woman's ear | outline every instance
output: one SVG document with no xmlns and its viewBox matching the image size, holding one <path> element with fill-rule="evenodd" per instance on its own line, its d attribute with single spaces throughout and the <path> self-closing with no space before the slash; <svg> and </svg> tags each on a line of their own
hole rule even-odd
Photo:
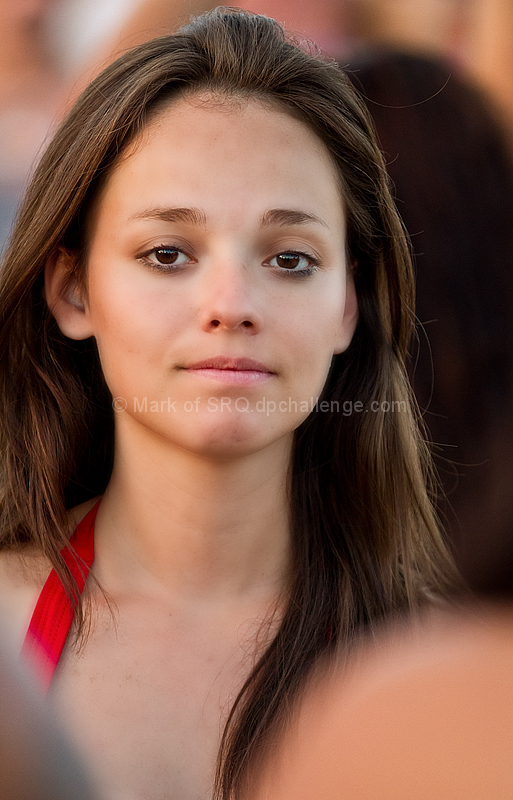
<svg viewBox="0 0 513 800">
<path fill-rule="evenodd" d="M 79 283 L 76 273 L 76 256 L 70 251 L 60 248 L 48 261 L 45 267 L 45 276 L 44 291 L 47 304 L 61 331 L 66 337 L 77 340 L 85 339 L 94 335 L 92 328 L 88 307 L 85 301 L 83 290 Z"/>
<path fill-rule="evenodd" d="M 334 354 L 338 354 L 345 351 L 348 348 L 353 336 L 359 317 L 358 303 L 354 280 L 354 276 L 355 264 L 347 271 L 345 304 L 341 323 L 337 337 Z"/>
</svg>

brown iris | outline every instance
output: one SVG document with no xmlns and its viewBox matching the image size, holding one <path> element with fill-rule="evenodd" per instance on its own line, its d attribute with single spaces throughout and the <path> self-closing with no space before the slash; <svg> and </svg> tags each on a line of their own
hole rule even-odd
<svg viewBox="0 0 513 800">
<path fill-rule="evenodd" d="M 294 269 L 299 265 L 301 256 L 293 253 L 287 253 L 285 254 L 281 254 L 276 256 L 276 261 L 278 265 L 283 268 L 290 269 Z"/>
<path fill-rule="evenodd" d="M 179 255 L 179 251 L 175 249 L 167 248 L 160 248 L 155 251 L 156 258 L 161 264 L 170 265 L 175 263 Z"/>
</svg>

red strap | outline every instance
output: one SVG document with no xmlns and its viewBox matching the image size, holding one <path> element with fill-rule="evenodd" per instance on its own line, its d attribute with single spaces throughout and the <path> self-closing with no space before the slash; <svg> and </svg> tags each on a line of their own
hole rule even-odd
<svg viewBox="0 0 513 800">
<path fill-rule="evenodd" d="M 45 689 L 49 688 L 73 621 L 73 611 L 61 581 L 56 572 L 52 570 L 39 596 L 22 648 L 22 657 L 32 662 L 41 678 Z M 81 594 L 94 558 L 94 524 L 100 502 L 99 500 L 78 525 L 70 540 L 69 545 L 62 550 L 61 554 L 75 579 Z"/>
</svg>

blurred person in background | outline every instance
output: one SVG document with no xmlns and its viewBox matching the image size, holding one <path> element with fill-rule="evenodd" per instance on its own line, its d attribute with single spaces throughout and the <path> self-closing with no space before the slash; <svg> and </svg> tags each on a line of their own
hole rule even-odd
<svg viewBox="0 0 513 800">
<path fill-rule="evenodd" d="M 510 44 L 513 39 L 513 3 L 509 0 L 341 0 L 343 11 L 343 21 L 349 44 L 352 40 L 403 49 L 420 54 L 439 56 L 457 65 L 477 83 L 493 100 L 506 127 L 509 145 L 513 148 L 513 49 Z"/>
<path fill-rule="evenodd" d="M 335 58 L 339 57 L 349 49 L 348 35 L 348 20 L 346 16 L 346 0 L 321 0 L 317 2 L 304 2 L 300 0 L 242 0 L 240 6 L 255 13 L 267 15 L 278 20 L 288 30 L 300 39 L 311 40 L 327 55 Z"/>
<path fill-rule="evenodd" d="M 513 3 L 509 0 L 473 0 L 468 6 L 465 41 L 461 56 L 461 62 L 483 89 L 490 93 L 500 110 L 509 134 L 509 143 L 513 151 Z"/>
<path fill-rule="evenodd" d="M 52 4 L 52 0 L 0 0 L 0 251 L 4 244 L 30 171 L 55 119 L 62 89 L 62 80 L 47 43 L 44 31 L 44 20 Z"/>
<path fill-rule="evenodd" d="M 373 47 L 352 56 L 347 73 L 364 97 L 374 120 L 393 184 L 393 193 L 411 238 L 416 268 L 416 313 L 419 320 L 418 343 L 411 365 L 414 388 L 435 446 L 436 461 L 449 502 L 441 501 L 440 510 L 457 548 L 460 565 L 467 576 L 480 573 L 482 564 L 498 556 L 510 547 L 513 519 L 513 170 L 504 132 L 484 95 L 442 60 L 398 50 Z M 491 538 L 496 542 L 492 551 L 487 543 Z"/>
<path fill-rule="evenodd" d="M 366 42 L 371 45 L 387 45 L 391 47 L 407 48 L 412 51 L 425 54 L 456 55 L 461 49 L 469 0 L 341 0 L 345 8 L 345 14 L 353 37 L 356 42 Z"/>
<path fill-rule="evenodd" d="M 208 0 L 54 0 L 53 11 L 48 16 L 46 22 L 46 33 L 51 46 L 69 80 L 66 105 L 70 106 L 79 94 L 101 70 L 128 49 L 155 37 L 172 33 L 189 19 L 191 15 L 196 15 L 216 5 Z"/>
</svg>

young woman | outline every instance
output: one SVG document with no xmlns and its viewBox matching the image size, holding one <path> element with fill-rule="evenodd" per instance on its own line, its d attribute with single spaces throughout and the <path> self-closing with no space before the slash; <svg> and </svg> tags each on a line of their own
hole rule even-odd
<svg viewBox="0 0 513 800">
<path fill-rule="evenodd" d="M 410 613 L 453 589 L 453 568 L 437 529 L 425 486 L 431 468 L 410 404 L 404 363 L 411 327 L 412 285 L 407 243 L 388 191 L 386 174 L 366 113 L 338 68 L 293 46 L 272 19 L 220 9 L 196 20 L 177 34 L 139 46 L 108 68 L 83 94 L 44 155 L 27 194 L 3 267 L 0 295 L 3 488 L 0 523 L 3 548 L 2 602 L 13 619 L 26 654 L 37 662 L 70 727 L 111 797 L 192 799 L 210 795 L 224 799 L 237 795 L 251 760 L 319 657 L 395 613 Z"/>
</svg>

